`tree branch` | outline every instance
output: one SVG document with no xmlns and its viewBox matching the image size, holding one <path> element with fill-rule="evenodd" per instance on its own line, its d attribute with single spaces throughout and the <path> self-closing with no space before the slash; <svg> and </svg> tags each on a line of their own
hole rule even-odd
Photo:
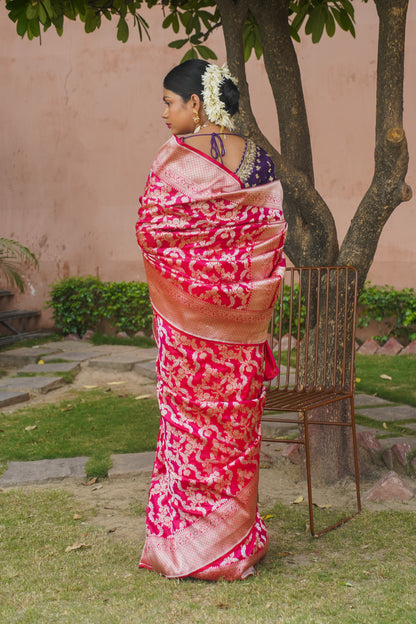
<svg viewBox="0 0 416 624">
<path fill-rule="evenodd" d="M 314 185 L 314 178 L 311 143 L 309 129 L 299 66 L 289 29 L 288 16 L 289 0 L 265 0 L 261 3 L 250 0 L 250 9 L 256 19 L 260 29 L 265 67 L 268 75 L 278 113 L 281 153 L 283 158 L 289 161 L 298 170 L 309 177 L 310 181 Z"/>
<path fill-rule="evenodd" d="M 231 72 L 238 78 L 240 94 L 240 113 L 238 117 L 238 129 L 240 133 L 250 137 L 268 151 L 275 163 L 276 174 L 283 186 L 285 199 L 284 206 L 286 219 L 288 223 L 288 236 L 285 247 L 286 253 L 295 265 L 322 265 L 335 263 L 338 253 L 338 246 L 334 219 L 327 206 L 312 184 L 309 175 L 298 170 L 288 159 L 283 157 L 261 132 L 251 108 L 249 90 L 246 74 L 242 38 L 242 29 L 248 13 L 250 1 L 219 0 L 217 4 L 221 15 L 228 62 Z"/>
<path fill-rule="evenodd" d="M 343 242 L 338 262 L 340 264 L 352 264 L 359 269 L 359 287 L 362 287 L 372 262 L 383 227 L 394 210 L 401 202 L 409 200 L 412 196 L 412 191 L 405 181 L 409 160 L 407 143 L 403 126 L 403 95 L 405 31 L 408 0 L 374 0 L 379 18 L 379 41 L 378 45 L 375 166 L 372 182 L 358 208 Z"/>
</svg>

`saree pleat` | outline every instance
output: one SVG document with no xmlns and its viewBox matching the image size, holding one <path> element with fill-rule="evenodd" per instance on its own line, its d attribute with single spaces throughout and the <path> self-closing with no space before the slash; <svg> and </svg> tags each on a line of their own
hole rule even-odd
<svg viewBox="0 0 416 624">
<path fill-rule="evenodd" d="M 275 375 L 273 358 L 265 345 L 267 330 L 285 266 L 282 250 L 286 229 L 281 210 L 281 187 L 277 181 L 254 189 L 242 189 L 236 176 L 171 138 L 160 151 L 152 167 L 140 207 L 136 233 L 143 253 L 155 319 L 155 335 L 159 349 L 157 364 L 157 386 L 161 417 L 159 436 L 147 510 L 147 531 L 140 566 L 174 578 L 190 576 L 207 580 L 244 578 L 255 571 L 253 566 L 266 553 L 268 546 L 267 532 L 257 508 L 261 420 L 265 400 L 264 379 Z"/>
</svg>

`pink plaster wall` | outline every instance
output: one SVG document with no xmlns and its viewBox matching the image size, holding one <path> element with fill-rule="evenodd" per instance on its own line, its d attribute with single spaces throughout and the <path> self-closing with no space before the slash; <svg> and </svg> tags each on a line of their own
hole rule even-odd
<svg viewBox="0 0 416 624">
<path fill-rule="evenodd" d="M 86 36 L 80 23 L 67 23 L 62 39 L 51 30 L 44 34 L 42 42 L 21 40 L 3 8 L 0 14 L 0 78 L 3 96 L 0 100 L 1 138 L 0 167 L 1 235 L 17 239 L 35 252 L 40 262 L 40 271 L 28 273 L 30 285 L 25 295 L 15 297 L 13 305 L 42 308 L 50 283 L 65 276 L 97 275 L 104 280 L 145 279 L 134 235 L 138 196 L 142 191 L 150 164 L 157 149 L 170 135 L 161 120 L 161 80 L 165 73 L 180 60 L 182 53 L 166 47 L 172 36 L 161 28 L 157 8 L 148 13 L 153 41 L 140 43 L 133 32 L 127 45 L 116 42 L 115 24 L 105 23 L 100 31 Z M 374 6 L 356 3 L 357 39 L 341 33 L 314 46 L 306 40 L 298 49 L 310 119 L 318 188 L 334 212 L 340 238 L 344 235 L 353 214 L 372 177 L 374 136 L 377 24 Z M 416 287 L 415 199 L 396 209 L 383 233 L 369 277 L 373 283 Z M 251 59 L 248 70 L 254 110 L 264 131 L 278 145 L 276 116 L 263 65 Z M 416 84 L 412 79 L 415 70 L 416 34 L 416 7 L 412 2 L 409 10 L 406 76 L 405 125 L 411 153 L 416 153 L 416 121 L 413 114 L 416 100 Z M 212 43 L 219 55 L 219 63 L 225 62 L 224 46 L 218 33 Z M 412 157 L 407 181 L 416 189 L 416 168 Z M 43 311 L 42 325 L 48 324 L 49 312 Z"/>
</svg>

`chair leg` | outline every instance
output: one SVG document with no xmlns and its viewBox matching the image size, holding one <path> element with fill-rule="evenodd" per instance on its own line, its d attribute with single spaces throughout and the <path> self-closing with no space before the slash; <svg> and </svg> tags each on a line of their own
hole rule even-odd
<svg viewBox="0 0 416 624">
<path fill-rule="evenodd" d="M 313 509 L 312 492 L 311 469 L 310 457 L 309 436 L 309 430 L 307 418 L 307 412 L 301 412 L 303 417 L 304 435 L 305 459 L 307 482 L 308 496 L 309 514 L 310 530 L 313 537 L 315 537 L 314 522 Z"/>
<path fill-rule="evenodd" d="M 312 490 L 311 465 L 310 456 L 309 433 L 309 426 L 307 418 L 307 412 L 299 412 L 302 416 L 303 420 L 304 432 L 305 459 L 307 482 L 308 496 L 309 516 L 310 530 L 312 537 L 317 538 L 347 522 L 361 512 L 360 486 L 359 479 L 358 449 L 357 445 L 354 414 L 353 396 L 351 399 L 351 429 L 353 441 L 353 450 L 356 490 L 357 504 L 357 511 L 354 513 L 340 520 L 334 524 L 316 533 L 314 525 Z"/>
<path fill-rule="evenodd" d="M 358 513 L 362 512 L 361 511 L 360 485 L 359 472 L 358 449 L 357 443 L 355 423 L 354 404 L 354 397 L 351 397 L 351 426 L 353 445 L 354 463 L 356 490 L 357 503 Z"/>
</svg>

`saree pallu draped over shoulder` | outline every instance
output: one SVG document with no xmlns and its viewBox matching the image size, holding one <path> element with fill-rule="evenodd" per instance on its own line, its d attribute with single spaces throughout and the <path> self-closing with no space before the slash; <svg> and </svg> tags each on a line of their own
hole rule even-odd
<svg viewBox="0 0 416 624">
<path fill-rule="evenodd" d="M 160 150 L 153 164 L 140 204 L 137 238 L 143 253 L 151 300 L 155 313 L 155 333 L 159 349 L 157 372 L 161 423 L 147 511 L 147 535 L 140 565 L 169 577 L 190 576 L 212 580 L 244 578 L 254 571 L 253 565 L 268 551 L 267 531 L 257 509 L 257 494 L 261 432 L 260 422 L 264 406 L 264 378 L 273 376 L 273 361 L 266 347 L 267 332 L 285 266 L 282 250 L 287 227 L 281 212 L 281 187 L 278 181 L 246 190 L 234 174 L 210 158 L 173 137 Z"/>
</svg>

